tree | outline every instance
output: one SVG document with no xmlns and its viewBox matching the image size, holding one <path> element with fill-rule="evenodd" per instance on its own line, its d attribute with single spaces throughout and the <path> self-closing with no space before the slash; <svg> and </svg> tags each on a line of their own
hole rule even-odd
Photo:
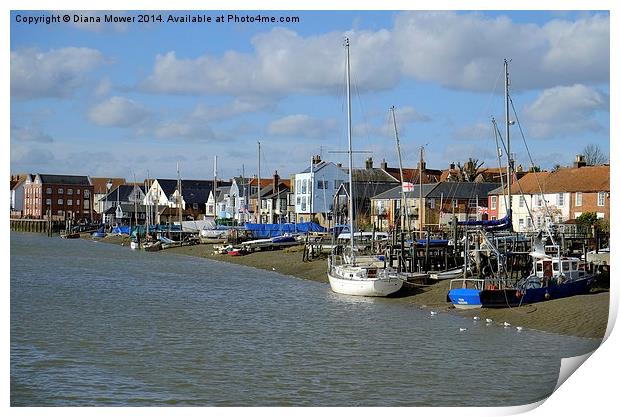
<svg viewBox="0 0 620 417">
<path fill-rule="evenodd" d="M 485 163 L 478 160 L 470 157 L 469 160 L 462 165 L 459 163 L 457 163 L 458 173 L 458 181 L 465 182 L 473 182 L 478 174 L 480 173 L 480 167 Z"/>
<path fill-rule="evenodd" d="M 583 150 L 582 152 L 585 158 L 585 161 L 588 166 L 599 165 L 606 163 L 608 159 L 606 154 L 602 151 L 598 145 L 594 144 L 588 144 Z"/>
</svg>

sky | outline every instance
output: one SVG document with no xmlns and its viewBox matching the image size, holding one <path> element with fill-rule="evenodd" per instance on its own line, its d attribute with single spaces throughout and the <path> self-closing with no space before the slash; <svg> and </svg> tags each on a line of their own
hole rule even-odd
<svg viewBox="0 0 620 417">
<path fill-rule="evenodd" d="M 404 167 L 416 167 L 421 145 L 428 168 L 446 169 L 451 162 L 462 163 L 471 157 L 484 161 L 485 168 L 498 165 L 491 117 L 495 118 L 504 135 L 503 62 L 508 58 L 511 97 L 519 123 L 511 129 L 512 147 L 517 163 L 527 168 L 531 163 L 551 170 L 556 164 L 569 165 L 588 143 L 598 145 L 605 154 L 610 153 L 610 17 L 607 11 L 464 11 L 334 10 L 312 11 L 278 10 L 270 12 L 252 11 L 36 11 L 10 11 L 10 173 L 30 172 L 135 178 L 176 178 L 177 161 L 183 178 L 208 179 L 214 176 L 214 158 L 217 154 L 218 178 L 257 174 L 259 140 L 261 144 L 261 177 L 270 177 L 276 170 L 283 178 L 306 169 L 313 154 L 347 165 L 347 129 L 344 37 L 350 38 L 354 166 L 361 166 L 367 157 L 372 157 L 376 167 L 384 158 L 390 167 L 398 165 L 394 128 L 389 109 L 394 105 Z M 299 17 L 298 23 L 214 22 L 221 14 L 240 16 Z M 214 21 L 199 23 L 167 22 L 169 17 L 210 16 Z M 23 20 L 67 15 L 71 21 L 30 24 Z M 129 23 L 105 23 L 103 15 L 136 19 Z M 162 21 L 138 22 L 140 15 L 161 16 Z M 99 16 L 102 22 L 89 23 L 84 20 Z"/>
</svg>

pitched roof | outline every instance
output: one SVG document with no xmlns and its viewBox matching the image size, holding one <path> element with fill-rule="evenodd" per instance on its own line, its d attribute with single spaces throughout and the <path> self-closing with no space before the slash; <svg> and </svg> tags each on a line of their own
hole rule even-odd
<svg viewBox="0 0 620 417">
<path fill-rule="evenodd" d="M 317 172 L 321 170 L 327 166 L 331 165 L 335 166 L 339 169 L 343 170 L 343 168 L 338 166 L 332 162 L 328 161 L 320 161 L 319 163 L 313 164 L 312 169 L 313 172 Z M 300 172 L 301 173 L 309 173 L 310 171 L 310 167 L 307 167 L 306 169 Z"/>
<path fill-rule="evenodd" d="M 108 192 L 106 184 L 110 179 L 112 184 L 111 189 L 113 189 L 120 185 L 126 184 L 126 180 L 123 178 L 96 177 L 95 177 L 91 177 L 91 181 L 94 188 L 93 192 L 96 194 L 104 194 Z"/>
<path fill-rule="evenodd" d="M 549 172 L 529 172 L 510 187 L 514 193 L 533 194 L 548 193 L 573 192 L 591 192 L 610 191 L 610 169 L 609 165 L 599 165 L 597 166 L 586 166 L 578 168 L 572 167 L 561 168 L 555 171 Z M 499 188 L 494 194 L 501 194 L 503 189 Z"/>
<path fill-rule="evenodd" d="M 66 175 L 44 174 L 38 174 L 41 180 L 42 184 L 48 184 L 71 185 L 81 185 L 86 186 L 91 185 L 90 181 L 88 176 L 72 175 Z"/>
<path fill-rule="evenodd" d="M 397 200 L 402 198 L 401 190 L 401 186 L 399 185 L 371 198 L 373 199 L 382 200 Z M 404 196 L 408 199 L 414 199 L 419 198 L 420 194 L 420 184 L 414 184 L 412 192 L 406 192 Z M 422 184 L 422 197 L 424 197 L 438 185 L 437 183 L 432 183 L 428 184 Z"/>
<path fill-rule="evenodd" d="M 439 183 L 425 196 L 428 198 L 459 199 L 458 200 L 480 198 L 487 198 L 489 192 L 501 185 L 500 183 L 476 182 L 455 182 L 448 181 Z"/>
<path fill-rule="evenodd" d="M 138 187 L 144 194 L 144 185 L 122 184 L 110 190 L 108 194 L 100 199 L 101 202 L 105 200 L 114 202 L 118 200 L 120 202 L 125 202 L 129 201 L 129 196 L 134 192 L 134 187 Z"/>
<path fill-rule="evenodd" d="M 353 168 L 352 176 L 353 182 L 366 183 L 386 183 L 395 184 L 400 182 L 384 170 L 380 168 Z M 347 172 L 348 172 L 348 169 L 343 169 Z"/>
<path fill-rule="evenodd" d="M 441 170 L 423 169 L 422 172 L 422 184 L 430 183 L 434 183 L 439 182 L 442 172 Z M 403 177 L 405 182 L 410 182 L 415 184 L 419 184 L 420 180 L 418 168 L 403 168 Z M 389 167 L 385 168 L 386 172 L 395 178 L 400 181 L 400 169 L 395 167 Z"/>
</svg>

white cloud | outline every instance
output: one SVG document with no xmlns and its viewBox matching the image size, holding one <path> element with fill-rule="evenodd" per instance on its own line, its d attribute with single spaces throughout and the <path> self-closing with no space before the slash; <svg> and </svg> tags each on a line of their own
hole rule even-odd
<svg viewBox="0 0 620 417">
<path fill-rule="evenodd" d="M 139 103 L 123 97 L 115 96 L 94 106 L 89 110 L 88 115 L 89 119 L 100 126 L 109 127 L 128 127 L 140 124 L 150 116 L 150 112 L 146 107 Z"/>
<path fill-rule="evenodd" d="M 337 130 L 337 122 L 333 119 L 329 119 L 325 120 L 316 118 L 303 114 L 296 114 L 283 117 L 270 123 L 267 129 L 268 134 L 275 136 L 298 137 L 311 138 L 326 139 L 333 135 Z"/>
<path fill-rule="evenodd" d="M 438 82 L 447 87 L 478 91 L 490 90 L 494 88 L 505 57 L 512 60 L 510 67 L 513 88 L 522 89 L 545 88 L 560 84 L 609 82 L 609 18 L 606 14 L 583 17 L 575 21 L 554 20 L 542 26 L 516 23 L 503 16 L 491 18 L 475 13 L 436 12 L 430 13 L 408 12 L 398 16 L 394 28 L 395 48 L 403 55 L 403 72 L 407 75 L 423 80 Z"/>
<path fill-rule="evenodd" d="M 59 49 L 53 49 L 47 52 L 41 52 L 36 49 L 23 49 L 11 51 L 11 96 L 20 99 L 29 99 L 45 97 L 65 97 L 70 96 L 74 93 L 76 88 L 83 84 L 87 78 L 87 74 L 99 66 L 104 62 L 104 57 L 98 50 L 87 48 L 67 47 Z"/>
<path fill-rule="evenodd" d="M 153 72 L 139 87 L 143 90 L 155 93 L 184 94 L 192 95 L 220 93 L 241 96 L 253 96 L 262 95 L 279 96 L 297 93 L 308 94 L 332 93 L 342 89 L 344 78 L 344 53 L 343 40 L 346 33 L 336 32 L 303 38 L 291 30 L 277 28 L 268 32 L 257 35 L 252 39 L 253 53 L 226 52 L 222 57 L 206 55 L 193 59 L 178 58 L 175 51 L 156 56 Z M 351 32 L 347 34 L 355 39 L 351 47 L 352 78 L 361 91 L 385 89 L 396 84 L 399 77 L 397 58 L 390 50 L 389 45 L 391 36 L 389 31 L 382 30 L 377 32 Z"/>
<path fill-rule="evenodd" d="M 291 30 L 280 28 L 256 35 L 251 42 L 254 50 L 247 53 L 228 51 L 221 56 L 207 55 L 191 58 L 178 57 L 174 50 L 157 56 L 152 73 L 138 86 L 142 90 L 155 93 L 197 95 L 213 94 L 285 96 L 291 94 L 325 94 L 340 91 L 344 83 L 344 51 L 342 44 L 345 36 L 351 37 L 351 56 L 352 78 L 359 91 L 379 91 L 394 87 L 403 76 L 439 83 L 451 88 L 479 91 L 493 90 L 501 73 L 503 58 L 512 58 L 511 73 L 514 89 L 547 88 L 558 84 L 589 83 L 604 83 L 609 81 L 609 16 L 604 14 L 583 17 L 575 21 L 555 20 L 543 25 L 515 23 L 505 16 L 489 17 L 475 13 L 435 12 L 407 12 L 398 15 L 393 28 L 374 31 L 360 31 L 336 32 L 304 37 Z"/>
<path fill-rule="evenodd" d="M 609 111 L 609 97 L 593 89 L 580 84 L 569 86 L 562 86 L 544 90 L 535 101 L 524 108 L 524 127 L 533 138 L 548 138 L 560 135 L 573 134 L 588 131 L 599 131 L 604 128 L 595 118 L 596 113 Z"/>
</svg>

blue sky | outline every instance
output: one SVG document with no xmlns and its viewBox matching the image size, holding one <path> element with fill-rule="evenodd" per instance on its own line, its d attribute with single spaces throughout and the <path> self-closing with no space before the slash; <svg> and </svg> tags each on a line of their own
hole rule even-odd
<svg viewBox="0 0 620 417">
<path fill-rule="evenodd" d="M 149 24 L 64 23 L 30 25 L 17 22 L 17 16 L 68 15 L 100 16 L 104 13 L 11 11 L 11 42 L 10 172 L 36 172 L 131 177 L 175 177 L 178 160 L 183 178 L 212 178 L 214 154 L 218 156 L 220 178 L 257 172 L 257 140 L 262 141 L 261 176 L 268 177 L 276 170 L 285 177 L 305 169 L 312 154 L 323 152 L 324 159 L 347 163 L 345 154 L 329 153 L 346 149 L 346 115 L 344 92 L 344 36 L 351 38 L 354 148 L 373 152 L 356 157 L 357 166 L 367 155 L 396 167 L 397 159 L 389 108 L 395 106 L 405 166 L 416 166 L 419 146 L 425 145 L 427 166 L 443 170 L 452 162 L 463 162 L 471 156 L 485 161 L 485 166 L 497 166 L 490 118 L 494 116 L 503 125 L 503 59 L 509 58 L 512 97 L 535 163 L 545 168 L 568 164 L 587 144 L 594 143 L 609 155 L 610 20 L 608 12 L 584 11 L 441 11 L 321 11 L 307 12 L 282 10 L 261 14 L 273 16 L 300 16 L 300 23 L 238 24 L 227 23 Z M 529 166 L 520 133 L 514 128 L 512 139 L 518 163 Z M 157 14 L 220 16 L 222 11 L 152 11 Z M 114 16 L 136 16 L 138 12 L 115 12 Z"/>
</svg>

